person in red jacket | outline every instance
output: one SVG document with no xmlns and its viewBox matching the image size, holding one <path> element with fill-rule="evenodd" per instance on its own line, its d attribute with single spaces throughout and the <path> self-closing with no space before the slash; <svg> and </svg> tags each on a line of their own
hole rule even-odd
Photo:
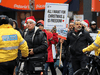
<svg viewBox="0 0 100 75">
<path fill-rule="evenodd" d="M 58 34 L 55 32 L 51 32 L 46 30 L 45 28 L 44 30 L 44 21 L 42 20 L 40 20 L 38 21 L 36 26 L 40 28 L 40 29 L 46 33 L 47 37 L 48 47 L 47 51 L 48 53 L 47 60 L 45 66 L 45 75 L 49 75 L 48 74 L 47 70 L 48 72 L 48 66 L 49 66 L 52 73 L 52 75 L 56 75 L 56 71 L 54 67 L 54 61 L 52 51 L 52 44 L 57 44 L 58 42 L 58 36 L 57 38 Z M 51 30 L 53 31 L 53 29 Z M 55 31 L 55 30 L 54 29 L 54 31 Z"/>
</svg>

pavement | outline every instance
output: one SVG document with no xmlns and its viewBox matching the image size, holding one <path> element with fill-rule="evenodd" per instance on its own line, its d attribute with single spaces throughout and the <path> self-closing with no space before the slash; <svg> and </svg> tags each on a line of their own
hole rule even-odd
<svg viewBox="0 0 100 75">
<path fill-rule="evenodd" d="M 57 75 L 62 75 L 62 74 L 58 68 L 56 68 L 56 71 Z M 48 73 L 48 75 L 52 75 L 50 70 Z"/>
</svg>

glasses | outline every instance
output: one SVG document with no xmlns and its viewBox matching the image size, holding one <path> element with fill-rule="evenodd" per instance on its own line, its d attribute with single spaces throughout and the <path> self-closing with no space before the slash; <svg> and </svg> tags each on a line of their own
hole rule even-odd
<svg viewBox="0 0 100 75">
<path fill-rule="evenodd" d="M 33 24 L 33 22 L 26 22 L 26 24 Z"/>
</svg>

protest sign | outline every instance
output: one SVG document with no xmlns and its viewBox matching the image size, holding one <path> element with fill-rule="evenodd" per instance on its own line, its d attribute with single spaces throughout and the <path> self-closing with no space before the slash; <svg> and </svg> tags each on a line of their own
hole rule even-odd
<svg viewBox="0 0 100 75">
<path fill-rule="evenodd" d="M 68 12 L 68 7 L 69 5 L 68 4 L 64 4 L 52 3 L 46 3 L 45 9 L 45 13 L 44 26 L 45 29 L 52 29 L 54 25 L 55 27 L 56 25 L 57 29 L 62 29 L 66 28 L 66 24 Z"/>
<path fill-rule="evenodd" d="M 68 13 L 68 17 L 71 18 L 73 17 L 73 12 L 69 11 Z"/>
<path fill-rule="evenodd" d="M 65 39 L 66 40 L 68 30 L 69 24 L 69 18 L 67 16 L 66 27 L 67 28 L 61 29 L 57 29 L 58 37 L 61 38 Z"/>
<path fill-rule="evenodd" d="M 84 15 L 74 15 L 74 21 L 79 20 L 81 21 L 84 20 Z"/>
</svg>

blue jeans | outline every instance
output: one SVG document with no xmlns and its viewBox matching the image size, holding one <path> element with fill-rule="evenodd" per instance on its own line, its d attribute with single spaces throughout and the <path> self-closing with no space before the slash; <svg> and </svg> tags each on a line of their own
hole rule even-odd
<svg viewBox="0 0 100 75">
<path fill-rule="evenodd" d="M 68 65 L 67 67 L 68 63 L 66 60 L 62 60 L 63 67 L 62 64 L 59 68 L 59 60 L 55 60 L 57 61 L 55 62 L 54 67 L 58 67 L 59 69 L 62 73 L 62 75 L 66 75 L 68 71 Z"/>
<path fill-rule="evenodd" d="M 73 71 L 72 64 L 71 62 L 68 62 L 68 65 L 69 75 L 73 75 Z"/>
<path fill-rule="evenodd" d="M 63 66 L 59 67 L 59 60 L 57 60 L 54 66 L 58 67 L 59 69 L 62 73 L 62 75 L 64 75 L 68 74 L 69 75 L 73 75 L 73 71 L 72 64 L 71 62 L 67 62 L 66 60 L 62 60 L 63 64 Z"/>
<path fill-rule="evenodd" d="M 63 74 L 61 75 L 66 75 L 68 72 L 68 63 L 65 59 L 63 62 Z"/>
<path fill-rule="evenodd" d="M 48 75 L 48 69 L 49 63 L 45 63 L 45 75 Z"/>
<path fill-rule="evenodd" d="M 18 66 L 16 66 L 15 71 L 16 75 L 18 75 Z"/>
</svg>

